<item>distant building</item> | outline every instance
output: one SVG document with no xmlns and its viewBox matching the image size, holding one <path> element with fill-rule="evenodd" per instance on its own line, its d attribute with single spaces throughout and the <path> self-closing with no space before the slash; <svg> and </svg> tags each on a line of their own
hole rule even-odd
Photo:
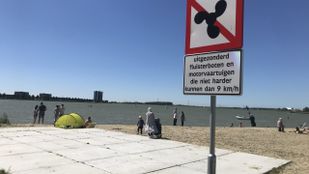
<svg viewBox="0 0 309 174">
<path fill-rule="evenodd" d="M 44 93 L 40 93 L 39 96 L 40 100 L 51 100 L 52 98 L 52 94 Z"/>
<path fill-rule="evenodd" d="M 94 91 L 94 102 L 99 103 L 99 102 L 103 102 L 103 92 L 101 91 Z"/>
<path fill-rule="evenodd" d="M 30 99 L 30 97 L 29 92 L 25 92 L 17 91 L 14 93 L 15 98 L 18 99 Z"/>
</svg>

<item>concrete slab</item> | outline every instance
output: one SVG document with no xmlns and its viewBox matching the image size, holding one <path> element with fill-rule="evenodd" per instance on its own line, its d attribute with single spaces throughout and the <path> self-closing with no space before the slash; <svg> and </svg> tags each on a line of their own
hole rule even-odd
<svg viewBox="0 0 309 174">
<path fill-rule="evenodd" d="M 192 170 L 201 172 L 206 173 L 207 173 L 208 164 L 208 160 L 206 158 L 205 160 L 201 160 L 193 162 L 188 163 L 180 166 L 182 167 L 180 168 L 188 168 Z M 217 168 L 218 170 L 218 165 Z M 217 173 L 219 173 L 218 171 Z"/>
<path fill-rule="evenodd" d="M 183 146 L 185 147 L 180 147 L 168 149 L 153 151 L 146 153 L 141 154 L 142 157 L 149 158 L 155 161 L 156 161 L 164 163 L 169 163 L 175 166 L 180 165 L 194 161 L 206 159 L 207 157 L 207 152 L 201 149 L 194 149 L 194 150 L 189 146 Z"/>
<path fill-rule="evenodd" d="M 168 168 L 167 168 L 163 170 L 155 171 L 149 173 L 162 174 L 204 174 L 208 172 L 206 171 L 207 172 L 203 171 L 204 172 L 188 168 L 179 166 L 174 167 Z M 206 165 L 207 165 L 207 163 L 203 164 Z"/>
<path fill-rule="evenodd" d="M 103 170 L 83 164 L 79 163 L 70 163 L 72 164 L 68 164 L 51 167 L 41 167 L 36 169 L 20 171 L 19 172 L 15 172 L 15 174 L 73 174 L 71 173 L 78 174 L 111 174 Z"/>
<path fill-rule="evenodd" d="M 62 138 L 58 139 L 57 141 L 53 141 L 50 143 L 55 144 L 61 146 L 63 146 L 67 148 L 79 148 L 85 146 L 86 144 L 75 140 L 65 139 L 60 139 Z"/>
<path fill-rule="evenodd" d="M 128 143 L 116 144 L 108 145 L 105 146 L 112 150 L 124 153 L 132 154 L 143 153 L 147 152 L 154 151 L 158 150 L 160 148 L 157 148 L 157 147 L 144 144 L 143 144 L 136 142 L 130 142 Z"/>
<path fill-rule="evenodd" d="M 149 158 L 142 157 L 141 155 L 127 155 L 123 156 L 115 157 L 101 160 L 89 161 L 85 163 L 90 164 L 97 167 L 101 169 L 103 169 L 113 174 L 141 174 L 151 172 L 159 169 L 166 168 L 174 166 L 173 165 L 169 163 L 160 162 L 153 160 Z"/>
<path fill-rule="evenodd" d="M 124 140 L 121 140 L 109 137 L 100 137 L 96 136 L 95 138 L 88 138 L 76 140 L 79 142 L 92 145 L 99 146 L 109 145 L 116 144 L 122 144 L 128 142 Z"/>
<path fill-rule="evenodd" d="M 16 144 L 2 145 L 0 149 L 0 157 L 4 156 L 13 155 L 27 154 L 32 153 L 42 152 L 42 150 L 38 148 L 34 147 L 30 145 L 24 144 L 18 144 L 18 143 Z"/>
<path fill-rule="evenodd" d="M 147 138 L 146 140 L 138 142 L 141 144 L 152 146 L 158 149 L 164 149 L 180 147 L 184 146 L 188 146 L 188 144 L 180 142 L 170 141 L 162 139 L 158 139 L 154 141 L 152 140 L 154 139 L 151 139 Z"/>
<path fill-rule="evenodd" d="M 249 174 L 247 173 L 254 174 L 262 174 L 267 172 L 271 170 L 276 166 L 280 166 L 285 164 L 288 162 L 285 160 L 276 159 L 262 156 L 238 152 L 224 156 L 220 157 L 217 159 L 221 162 L 216 165 L 218 165 L 217 167 L 218 173 L 223 173 L 224 171 L 228 171 L 232 173 L 245 174 Z"/>
<path fill-rule="evenodd" d="M 86 134 L 82 133 L 75 132 L 77 133 L 71 132 L 64 132 L 66 133 L 57 134 L 57 137 L 65 139 L 70 139 L 74 140 L 79 139 L 90 138 L 90 136 Z"/>
<path fill-rule="evenodd" d="M 63 155 L 64 157 L 78 161 L 83 161 L 96 160 L 100 159 L 109 158 L 117 156 L 120 156 L 124 153 L 114 151 L 106 148 L 98 147 L 90 147 L 84 146 L 86 147 L 81 147 L 77 149 L 66 149 L 58 150 L 54 151 L 55 153 Z"/>
<path fill-rule="evenodd" d="M 39 153 L 23 154 L 19 155 L 1 156 L 0 164 L 1 168 L 6 169 L 10 169 L 11 173 L 20 172 L 26 170 L 30 170 L 40 168 L 53 168 L 53 166 L 61 165 L 64 164 L 68 164 L 72 163 L 72 161 L 68 159 L 66 159 L 58 155 L 46 152 L 43 152 Z"/>
<path fill-rule="evenodd" d="M 12 140 L 6 137 L 1 137 L 0 140 L 0 146 L 5 145 L 15 144 L 19 142 L 17 142 Z"/>
<path fill-rule="evenodd" d="M 14 137 L 10 137 L 10 139 L 16 141 L 16 142 L 27 143 L 34 143 L 38 142 L 51 141 L 56 141 L 58 138 L 54 136 L 49 135 L 35 134 L 32 136 L 26 136 Z"/>
<path fill-rule="evenodd" d="M 36 136 L 41 134 L 37 133 L 39 132 L 27 130 L 25 131 L 20 130 L 18 131 L 13 131 L 1 132 L 1 135 L 5 137 L 17 137 L 32 136 Z"/>
<path fill-rule="evenodd" d="M 44 151 L 51 152 L 51 151 L 55 151 L 65 149 L 71 148 L 69 149 L 77 149 L 78 147 L 79 146 L 71 147 L 69 147 L 65 144 L 58 143 L 58 144 L 52 141 L 47 141 L 49 142 L 44 141 L 43 142 L 39 142 L 33 143 L 33 146 L 38 148 Z M 73 144 L 71 145 L 73 146 Z"/>
<path fill-rule="evenodd" d="M 206 173 L 207 169 L 207 162 L 208 148 L 184 143 L 160 139 L 150 139 L 146 136 L 134 135 L 130 135 L 122 133 L 97 129 L 61 129 L 49 127 L 40 128 L 33 127 L 29 128 L 0 128 L 0 167 L 4 169 L 10 169 L 12 174 L 36 174 L 47 173 L 62 174 L 66 173 L 115 174 L 136 174 L 140 173 L 179 174 L 189 173 L 194 174 Z M 216 149 L 217 161 L 217 174 L 233 173 L 238 174 L 261 174 L 287 163 L 289 161 L 244 153 L 230 151 L 228 150 Z"/>
<path fill-rule="evenodd" d="M 135 137 L 135 135 L 131 136 L 127 136 L 127 134 L 122 134 L 118 135 L 109 135 L 116 139 L 123 140 L 128 142 L 132 142 L 141 141 L 149 140 L 150 138 L 146 136 L 140 136 L 136 135 Z"/>
</svg>

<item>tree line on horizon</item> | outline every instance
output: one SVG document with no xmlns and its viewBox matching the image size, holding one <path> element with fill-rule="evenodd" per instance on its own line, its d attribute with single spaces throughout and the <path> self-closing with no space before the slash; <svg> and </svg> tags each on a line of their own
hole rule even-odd
<svg viewBox="0 0 309 174">
<path fill-rule="evenodd" d="M 54 96 L 48 97 L 41 97 L 38 95 L 21 96 L 17 96 L 14 94 L 10 94 L 0 93 L 0 99 L 12 99 L 29 100 L 34 100 L 51 101 L 66 101 L 83 102 L 93 102 L 93 99 L 76 98 L 72 97 L 58 97 Z M 102 102 L 106 102 L 108 101 L 104 101 Z"/>
<path fill-rule="evenodd" d="M 14 94 L 10 94 L 0 93 L 0 99 L 10 99 L 29 100 L 33 100 L 52 101 L 64 101 L 83 102 L 91 102 L 95 101 L 92 99 L 76 98 L 66 97 L 58 97 L 54 96 L 48 97 L 40 97 L 40 95 L 31 95 L 21 96 L 17 96 Z M 173 103 L 171 102 L 163 101 L 145 102 L 121 102 L 113 101 L 103 100 L 102 103 L 111 103 L 130 104 L 140 104 L 159 105 L 173 105 Z"/>
</svg>

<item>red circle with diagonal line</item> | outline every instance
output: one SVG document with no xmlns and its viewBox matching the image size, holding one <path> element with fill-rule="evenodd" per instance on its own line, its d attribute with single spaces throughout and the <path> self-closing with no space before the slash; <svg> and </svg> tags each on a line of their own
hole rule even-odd
<svg viewBox="0 0 309 174">
<path fill-rule="evenodd" d="M 192 34 L 191 30 L 193 21 L 192 20 L 192 8 L 196 10 L 197 12 L 204 11 L 207 13 L 211 13 L 205 9 L 202 5 L 197 2 L 197 0 L 187 0 L 187 5 L 186 34 L 185 53 L 186 55 L 190 54 L 205 53 L 205 52 L 220 51 L 242 48 L 243 44 L 243 4 L 244 4 L 243 0 L 235 0 L 233 1 L 236 1 L 236 9 L 232 9 L 232 10 L 236 10 L 235 23 L 235 35 L 230 32 L 225 25 L 221 23 L 217 20 L 214 25 L 218 27 L 220 30 L 220 34 L 222 34 L 225 39 L 229 41 L 228 42 L 222 43 L 217 43 L 205 45 L 201 45 L 197 47 L 191 47 L 191 34 Z M 234 0 L 232 0 L 227 0 L 228 3 L 232 1 Z M 212 1 L 217 3 L 219 1 Z"/>
</svg>

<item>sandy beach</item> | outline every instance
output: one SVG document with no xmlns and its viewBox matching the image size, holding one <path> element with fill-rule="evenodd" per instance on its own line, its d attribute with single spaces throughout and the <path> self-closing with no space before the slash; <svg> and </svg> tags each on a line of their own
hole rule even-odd
<svg viewBox="0 0 309 174">
<path fill-rule="evenodd" d="M 243 152 L 289 160 L 291 160 L 291 163 L 271 173 L 272 174 L 305 174 L 309 173 L 309 134 L 297 134 L 293 132 L 293 129 L 287 129 L 284 133 L 278 132 L 276 128 L 232 128 L 218 127 L 216 130 L 216 148 L 226 149 Z M 209 127 L 197 127 L 163 126 L 163 138 L 171 140 L 204 146 L 209 146 Z M 122 132 L 130 134 L 136 134 L 136 125 L 97 125 L 96 128 Z M 33 126 L 28 124 L 19 124 L 17 125 L 10 125 L 13 126 Z M 42 125 L 44 126 L 51 126 L 53 125 Z M 34 125 L 37 126 L 43 126 L 41 125 Z"/>
<path fill-rule="evenodd" d="M 297 134 L 292 131 L 295 129 L 287 129 L 285 133 L 278 132 L 276 128 L 230 128 L 218 127 L 216 130 L 216 147 L 219 148 L 261 155 L 283 159 L 291 160 L 292 162 L 276 171 L 275 171 L 270 174 L 305 174 L 309 173 L 309 134 Z M 163 126 L 163 138 L 193 144 L 204 146 L 209 146 L 209 127 L 197 127 Z M 136 134 L 136 125 L 98 125 L 97 128 L 107 129 L 108 130 L 119 131 L 132 134 Z"/>
</svg>

